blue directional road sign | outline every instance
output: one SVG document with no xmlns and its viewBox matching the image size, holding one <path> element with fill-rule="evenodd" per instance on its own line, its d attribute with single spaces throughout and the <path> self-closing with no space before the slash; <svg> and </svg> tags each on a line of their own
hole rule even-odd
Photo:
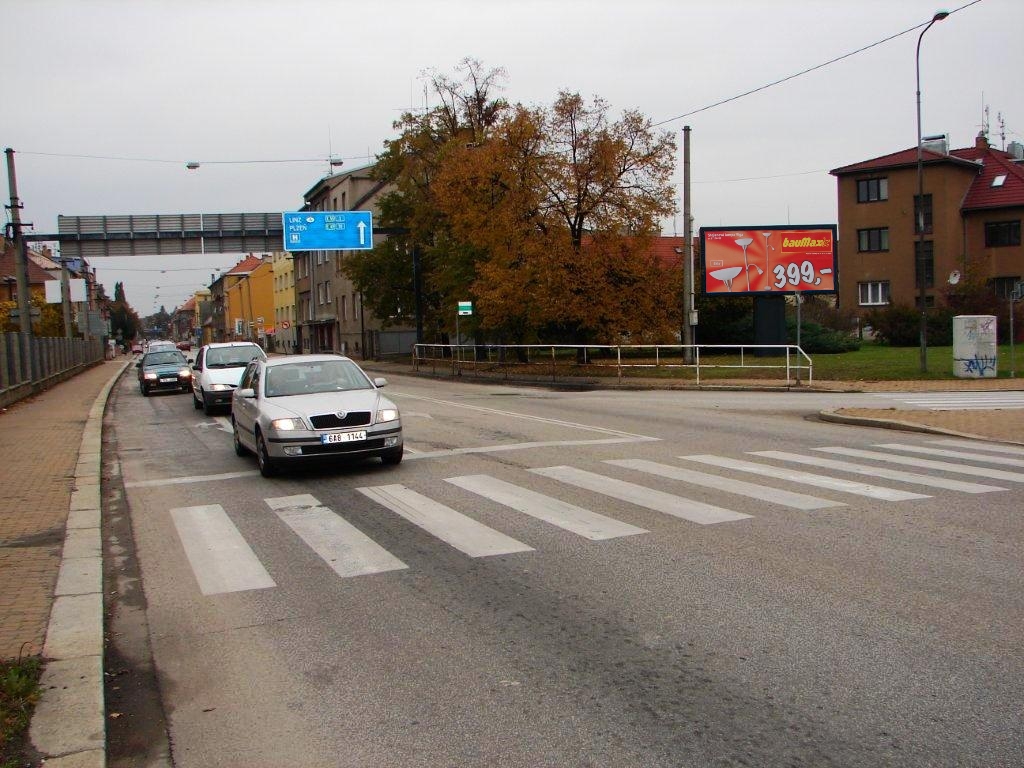
<svg viewBox="0 0 1024 768">
<path fill-rule="evenodd" d="M 285 251 L 342 250 L 357 250 L 372 249 L 373 245 L 372 213 L 368 211 L 345 211 L 323 212 L 306 211 L 282 213 L 284 246 Z"/>
</svg>

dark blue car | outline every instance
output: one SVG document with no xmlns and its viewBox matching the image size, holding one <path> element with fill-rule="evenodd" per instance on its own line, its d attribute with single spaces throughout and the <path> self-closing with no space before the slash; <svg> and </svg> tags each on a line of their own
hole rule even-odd
<svg viewBox="0 0 1024 768">
<path fill-rule="evenodd" d="M 164 350 L 146 353 L 137 364 L 139 385 L 142 396 L 148 396 L 151 392 L 160 391 L 191 392 L 192 372 L 189 362 L 181 352 L 176 350 Z"/>
</svg>

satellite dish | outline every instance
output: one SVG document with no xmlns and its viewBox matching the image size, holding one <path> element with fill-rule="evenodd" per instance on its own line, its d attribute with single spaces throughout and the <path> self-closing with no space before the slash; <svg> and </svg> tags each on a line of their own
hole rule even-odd
<svg viewBox="0 0 1024 768">
<path fill-rule="evenodd" d="M 954 285 L 958 284 L 961 279 L 961 274 L 958 270 L 953 270 L 950 274 L 948 278 L 948 282 L 950 285 Z"/>
</svg>

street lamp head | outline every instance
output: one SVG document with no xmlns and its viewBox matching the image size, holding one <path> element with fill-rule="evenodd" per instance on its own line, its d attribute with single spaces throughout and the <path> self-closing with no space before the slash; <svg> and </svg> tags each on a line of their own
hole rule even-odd
<svg viewBox="0 0 1024 768">
<path fill-rule="evenodd" d="M 932 21 L 939 21 L 943 20 L 949 16 L 951 12 L 944 10 L 940 10 L 935 13 L 933 17 Z"/>
</svg>

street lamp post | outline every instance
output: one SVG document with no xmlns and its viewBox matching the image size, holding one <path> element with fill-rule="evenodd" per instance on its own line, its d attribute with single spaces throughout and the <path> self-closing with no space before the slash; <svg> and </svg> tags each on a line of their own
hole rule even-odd
<svg viewBox="0 0 1024 768">
<path fill-rule="evenodd" d="M 920 369 L 922 373 L 927 373 L 927 319 L 924 247 L 924 200 L 921 110 L 920 55 L 921 42 L 925 34 L 935 22 L 945 19 L 949 15 L 949 11 L 938 11 L 922 31 L 917 42 L 915 63 L 916 67 L 916 106 L 917 128 L 917 180 L 918 192 L 915 216 L 918 236 L 915 263 L 915 271 L 918 282 L 918 296 L 920 307 Z"/>
</svg>

